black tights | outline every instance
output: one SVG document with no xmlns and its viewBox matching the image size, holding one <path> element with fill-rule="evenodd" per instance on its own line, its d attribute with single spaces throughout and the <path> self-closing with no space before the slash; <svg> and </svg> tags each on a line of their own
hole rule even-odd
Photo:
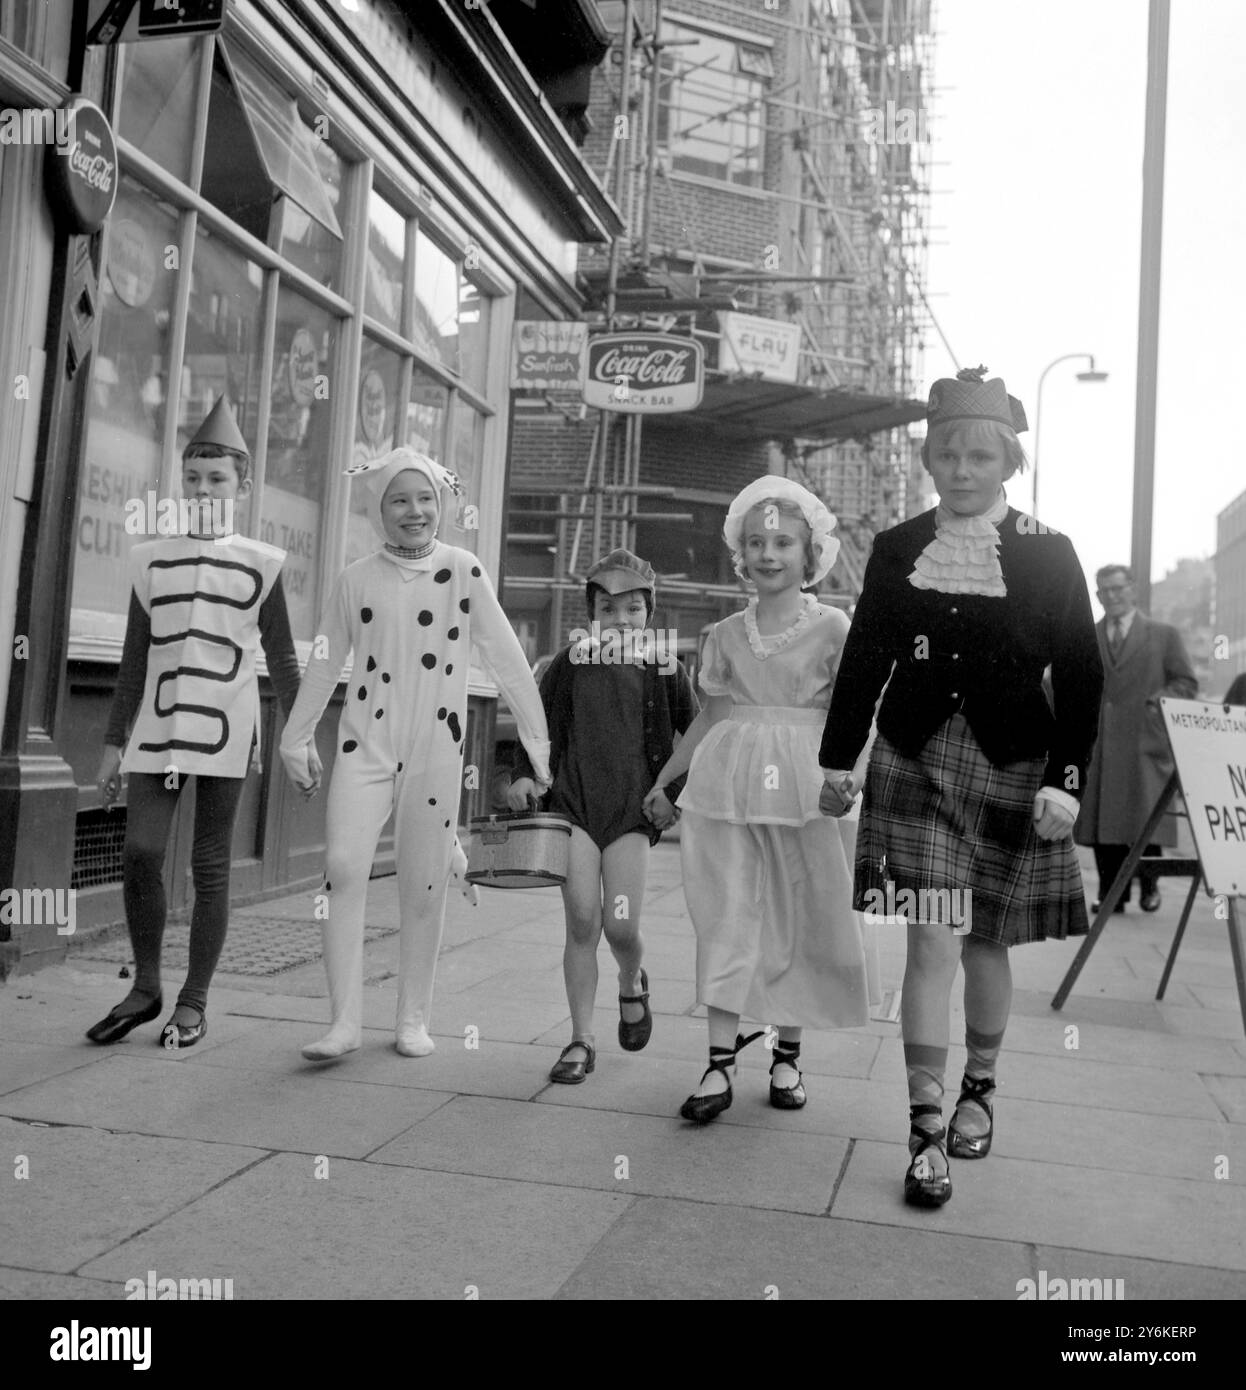
<svg viewBox="0 0 1246 1390">
<path fill-rule="evenodd" d="M 130 773 L 128 780 L 126 839 L 123 854 L 125 911 L 136 964 L 135 983 L 125 1006 L 139 1008 L 161 994 L 160 960 L 167 911 L 163 872 L 169 832 L 185 778 L 178 776 L 176 787 L 168 787 L 162 774 Z M 192 869 L 194 898 L 190 935 L 190 958 L 187 979 L 178 997 L 178 1005 L 205 1013 L 207 993 L 224 941 L 228 922 L 232 832 L 244 778 L 196 776 Z"/>
</svg>

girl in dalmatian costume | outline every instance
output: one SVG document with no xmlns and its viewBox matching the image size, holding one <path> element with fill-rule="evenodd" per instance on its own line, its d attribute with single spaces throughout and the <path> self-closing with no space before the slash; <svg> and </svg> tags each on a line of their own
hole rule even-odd
<svg viewBox="0 0 1246 1390">
<path fill-rule="evenodd" d="M 353 662 L 338 732 L 326 817 L 326 887 L 331 901 L 322 937 L 333 1023 L 325 1037 L 301 1049 L 309 1061 L 335 1058 L 360 1047 L 362 1022 L 362 956 L 366 888 L 381 829 L 393 812 L 401 930 L 396 1029 L 396 1048 L 404 1056 L 425 1056 L 435 1048 L 427 1030 L 449 883 L 466 868 L 455 832 L 462 779 L 465 710 L 472 644 L 487 662 L 517 718 L 519 734 L 544 790 L 549 780 L 549 743 L 543 707 L 525 656 L 482 567 L 469 551 L 440 542 L 436 533 L 450 499 L 461 490 L 455 475 L 427 456 L 403 447 L 346 473 L 362 475 L 368 492 L 368 515 L 384 546 L 345 569 L 329 598 L 315 646 L 282 740 L 281 753 L 293 782 L 308 793 L 319 783 L 309 764 L 315 730 L 352 650 Z"/>
</svg>

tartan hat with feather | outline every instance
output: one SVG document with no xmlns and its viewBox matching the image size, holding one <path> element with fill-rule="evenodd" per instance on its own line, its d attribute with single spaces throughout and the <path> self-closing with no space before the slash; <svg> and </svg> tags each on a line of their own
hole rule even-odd
<svg viewBox="0 0 1246 1390">
<path fill-rule="evenodd" d="M 956 377 L 939 379 L 931 387 L 927 411 L 928 426 L 962 420 L 990 420 L 1006 426 L 1018 434 L 1029 429 L 1024 409 L 1019 400 L 1008 394 L 1002 378 L 983 380 L 987 367 L 980 367 L 959 370 Z"/>
</svg>

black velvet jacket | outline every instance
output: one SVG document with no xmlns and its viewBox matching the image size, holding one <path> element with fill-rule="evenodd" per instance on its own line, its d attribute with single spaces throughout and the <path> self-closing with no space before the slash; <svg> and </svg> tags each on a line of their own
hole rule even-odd
<svg viewBox="0 0 1246 1390">
<path fill-rule="evenodd" d="M 819 755 L 822 767 L 851 769 L 866 741 L 880 691 L 888 685 L 877 718 L 879 731 L 908 756 L 914 756 L 953 713 L 962 712 L 987 757 L 996 765 L 1037 757 L 1047 758 L 1044 783 L 1080 797 L 1097 731 L 1103 672 L 1085 580 L 1071 541 L 1011 507 L 998 526 L 1000 565 L 1007 593 L 1004 598 L 918 589 L 908 582 L 917 558 L 935 536 L 935 509 L 876 536 L 861 595 L 842 656 Z M 1050 664 L 1054 711 L 1043 691 L 1044 669 Z"/>
</svg>

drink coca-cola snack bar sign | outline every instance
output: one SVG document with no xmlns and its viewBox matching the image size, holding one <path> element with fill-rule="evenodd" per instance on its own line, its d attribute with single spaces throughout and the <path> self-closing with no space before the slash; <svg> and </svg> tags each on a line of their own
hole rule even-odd
<svg viewBox="0 0 1246 1390">
<path fill-rule="evenodd" d="M 67 139 L 48 152 L 44 161 L 47 194 L 54 210 L 77 233 L 92 233 L 101 227 L 111 211 L 117 190 L 118 164 L 115 142 L 107 118 L 97 105 L 81 95 L 75 95 L 65 104 Z"/>
<path fill-rule="evenodd" d="M 596 408 L 626 413 L 668 413 L 693 410 L 701 402 L 704 380 L 702 345 L 694 339 L 654 333 L 605 334 L 588 340 L 582 389 L 585 403 Z"/>
</svg>

